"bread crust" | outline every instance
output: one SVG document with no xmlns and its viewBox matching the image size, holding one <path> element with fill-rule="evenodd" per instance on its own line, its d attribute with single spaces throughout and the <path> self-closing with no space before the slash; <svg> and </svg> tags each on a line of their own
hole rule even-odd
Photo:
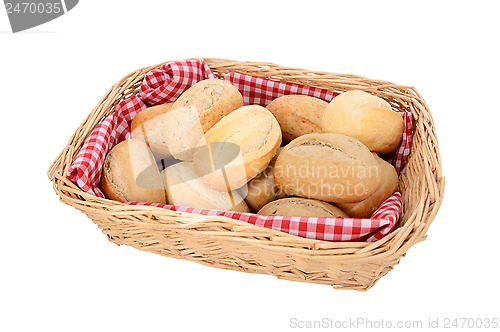
<svg viewBox="0 0 500 332">
<path fill-rule="evenodd" d="M 194 154 L 194 167 L 196 172 L 208 186 L 216 190 L 227 190 L 228 186 L 233 190 L 240 188 L 264 170 L 275 155 L 281 144 L 282 137 L 279 125 L 275 118 L 266 108 L 256 105 L 242 107 L 228 115 L 221 120 L 209 130 L 205 134 L 199 142 Z M 225 164 L 224 168 L 213 171 L 215 165 L 226 157 L 231 147 L 236 147 L 238 154 L 231 162 Z M 213 147 L 218 143 L 226 143 L 218 148 Z"/>
<path fill-rule="evenodd" d="M 220 79 L 207 79 L 197 83 L 184 92 L 173 104 L 172 110 L 169 114 L 166 133 L 167 144 L 170 151 L 175 158 L 185 161 L 192 161 L 194 149 L 202 136 L 206 132 L 225 116 L 229 114 L 243 105 L 243 98 L 240 92 L 230 83 Z"/>
<path fill-rule="evenodd" d="M 383 180 L 381 186 L 371 195 L 367 198 L 359 202 L 353 203 L 339 203 L 338 206 L 352 218 L 369 218 L 383 202 L 393 194 L 397 190 L 399 181 L 398 174 L 393 166 L 379 157 L 374 153 L 375 156 L 381 167 Z"/>
<path fill-rule="evenodd" d="M 380 186 L 382 177 L 380 167 L 378 163 L 368 149 L 360 142 L 353 138 L 338 134 L 324 133 L 322 134 L 310 134 L 304 135 L 294 140 L 284 147 L 277 159 L 274 173 L 275 181 L 279 188 L 290 195 L 311 198 L 329 202 L 343 203 L 360 201 L 368 197 Z"/>
<path fill-rule="evenodd" d="M 110 164 L 112 160 L 117 157 L 113 155 L 114 153 L 112 149 L 106 157 L 105 162 L 104 160 L 103 168 L 100 185 L 101 190 L 105 196 L 105 197 L 109 199 L 123 202 L 128 200 L 123 193 L 123 192 L 117 185 L 112 182 L 111 169 Z"/>
<path fill-rule="evenodd" d="M 150 107 L 138 113 L 133 119 L 130 126 L 131 132 L 131 138 L 144 140 L 148 145 L 156 160 L 166 159 L 172 157 L 167 145 L 167 138 L 165 135 L 165 126 L 164 126 L 166 118 L 165 114 L 169 112 L 172 109 L 173 103 L 168 103 L 151 107 Z"/>
<path fill-rule="evenodd" d="M 274 180 L 274 166 L 277 158 L 282 148 L 280 148 L 264 171 L 248 182 L 245 200 L 251 211 L 256 212 L 260 210 L 266 204 L 274 200 L 286 197 L 288 195 L 279 189 Z"/>
<path fill-rule="evenodd" d="M 243 212 L 249 212 L 249 209 L 242 197 L 236 191 L 226 192 L 216 191 L 204 184 L 195 172 L 192 162 L 181 162 L 168 167 L 161 173 L 166 185 L 166 194 L 168 203 L 174 205 L 190 206 L 194 208 L 213 209 Z"/>
<path fill-rule="evenodd" d="M 321 217 L 344 218 L 348 218 L 347 214 L 337 207 L 331 204 L 317 200 L 297 197 L 292 197 L 288 198 L 284 198 L 273 201 L 267 204 L 262 209 L 258 210 L 258 214 L 267 215 L 291 216 L 302 217 Z"/>
<path fill-rule="evenodd" d="M 166 204 L 164 184 L 153 156 L 147 145 L 144 141 L 137 139 L 130 139 L 117 144 L 107 155 L 104 164 L 100 186 L 103 193 L 107 198 L 115 200 L 131 202 L 145 202 Z"/>
<path fill-rule="evenodd" d="M 329 103 L 324 112 L 322 122 L 322 128 L 324 132 L 337 133 L 353 137 L 365 144 L 370 150 L 381 154 L 385 154 L 395 151 L 400 144 L 402 139 L 404 128 L 404 121 L 402 116 L 398 112 L 393 111 L 389 103 L 380 98 L 362 91 L 348 91 L 337 96 Z"/>
<path fill-rule="evenodd" d="M 286 95 L 275 99 L 266 107 L 276 118 L 281 128 L 283 136 L 283 142 L 287 143 L 296 138 L 302 135 L 312 133 L 322 133 L 322 120 L 324 111 L 328 103 L 320 99 L 314 97 L 303 95 Z"/>
</svg>

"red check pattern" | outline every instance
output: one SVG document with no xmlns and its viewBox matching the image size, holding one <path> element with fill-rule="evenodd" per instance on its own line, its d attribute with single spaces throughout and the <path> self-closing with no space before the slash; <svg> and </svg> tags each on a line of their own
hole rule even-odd
<svg viewBox="0 0 500 332">
<path fill-rule="evenodd" d="M 130 136 L 130 123 L 137 113 L 146 108 L 146 104 L 135 95 L 120 102 L 117 106 L 114 112 L 104 119 L 98 124 L 82 147 L 77 156 L 68 170 L 67 177 L 83 191 L 99 197 L 105 198 L 98 186 L 100 181 L 104 160 L 107 153 L 112 147 Z"/>
<path fill-rule="evenodd" d="M 401 144 L 398 149 L 389 156 L 386 160 L 394 166 L 398 174 L 399 174 L 403 167 L 409 155 L 411 150 L 412 140 L 412 114 L 409 112 L 399 112 L 403 116 L 404 122 L 404 128 L 402 140 Z"/>
<path fill-rule="evenodd" d="M 230 73 L 224 76 L 224 79 L 234 85 L 241 93 L 243 97 L 245 105 L 257 104 L 265 107 L 273 100 L 284 95 L 296 94 L 312 96 L 323 100 L 329 102 L 339 93 L 333 92 L 319 88 L 284 82 L 238 73 Z"/>
<path fill-rule="evenodd" d="M 163 65 L 156 69 L 149 72 L 144 79 L 140 89 L 139 96 L 147 105 L 152 106 L 166 103 L 174 101 L 180 96 L 180 94 L 199 81 L 210 78 L 216 78 L 204 60 L 196 59 L 198 60 L 187 60 L 168 63 Z"/>
<path fill-rule="evenodd" d="M 381 205 L 371 218 L 317 218 L 303 217 L 271 216 L 210 209 L 198 209 L 189 207 L 166 205 L 155 203 L 145 203 L 129 202 L 126 204 L 135 205 L 152 206 L 164 208 L 181 213 L 191 213 L 210 216 L 222 216 L 247 222 L 254 225 L 281 231 L 306 238 L 329 241 L 362 241 L 373 242 L 380 239 L 392 230 L 399 217 L 401 208 L 401 193 L 397 191 Z M 179 218 L 179 220 L 184 220 L 187 218 Z"/>
<path fill-rule="evenodd" d="M 68 178 L 85 192 L 104 198 L 99 186 L 103 162 L 108 151 L 115 145 L 130 136 L 130 123 L 137 113 L 149 106 L 175 101 L 181 93 L 200 80 L 216 77 L 203 60 L 189 60 L 165 64 L 146 75 L 138 95 L 132 96 L 120 102 L 113 113 L 106 117 L 98 124 L 82 147 L 67 173 Z M 248 213 L 202 209 L 188 207 L 135 202 L 126 202 L 126 204 L 156 206 L 175 211 L 210 216 L 223 216 L 247 222 L 251 224 L 285 232 L 306 238 L 330 241 L 364 241 L 373 242 L 388 234 L 395 226 L 399 217 L 402 203 L 401 194 L 398 190 L 382 204 L 370 218 L 316 218 L 273 216 L 266 216 Z M 223 78 L 237 87 L 244 97 L 245 104 L 257 104 L 265 106 L 275 98 L 288 94 L 302 94 L 317 97 L 328 102 L 335 97 L 336 93 L 317 88 L 288 83 L 236 73 L 229 73 Z M 405 123 L 405 133 L 401 145 L 389 160 L 399 172 L 402 168 L 410 152 L 412 127 L 411 117 L 410 113 L 402 113 Z"/>
</svg>

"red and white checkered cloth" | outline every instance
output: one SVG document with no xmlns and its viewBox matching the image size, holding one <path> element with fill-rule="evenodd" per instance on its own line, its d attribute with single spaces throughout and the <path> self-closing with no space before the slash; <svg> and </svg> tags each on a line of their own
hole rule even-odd
<svg viewBox="0 0 500 332">
<path fill-rule="evenodd" d="M 84 144 L 68 171 L 67 177 L 85 192 L 104 198 L 103 194 L 99 188 L 102 167 L 106 154 L 113 146 L 130 137 L 130 123 L 137 113 L 150 106 L 175 101 L 181 93 L 200 80 L 216 77 L 203 60 L 186 60 L 164 64 L 159 68 L 149 72 L 145 77 L 139 93 L 120 102 L 113 113 L 101 121 Z M 398 190 L 376 210 L 370 218 L 321 218 L 268 216 L 246 213 L 195 208 L 139 202 L 126 202 L 130 204 L 134 204 L 161 207 L 175 211 L 211 216 L 218 215 L 240 220 L 259 226 L 274 229 L 307 238 L 330 241 L 363 241 L 372 242 L 380 239 L 391 231 L 399 218 L 402 203 L 401 194 Z M 275 98 L 289 94 L 303 94 L 319 98 L 329 102 L 338 94 L 323 89 L 278 81 L 237 73 L 228 73 L 223 79 L 235 85 L 243 95 L 245 105 L 254 104 L 266 106 Z M 405 130 L 401 146 L 388 159 L 395 167 L 398 172 L 402 169 L 410 152 L 412 132 L 412 120 L 410 112 L 404 112 Z"/>
<path fill-rule="evenodd" d="M 306 238 L 330 241 L 362 241 L 373 242 L 380 239 L 391 231 L 399 216 L 401 208 L 401 193 L 398 191 L 385 201 L 374 213 L 370 218 L 324 218 L 302 217 L 276 216 L 268 216 L 249 213 L 245 213 L 210 209 L 198 209 L 189 207 L 166 205 L 155 203 L 127 203 L 133 205 L 145 205 L 166 208 L 173 211 L 187 213 L 192 213 L 211 216 L 223 216 L 247 222 L 259 226 L 281 231 Z"/>
</svg>

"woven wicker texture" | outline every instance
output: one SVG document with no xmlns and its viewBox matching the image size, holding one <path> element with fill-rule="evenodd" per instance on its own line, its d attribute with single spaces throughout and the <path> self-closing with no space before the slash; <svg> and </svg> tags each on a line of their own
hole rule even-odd
<svg viewBox="0 0 500 332">
<path fill-rule="evenodd" d="M 403 198 L 403 209 L 397 228 L 387 236 L 376 242 L 330 242 L 307 239 L 220 216 L 205 216 L 176 212 L 159 208 L 125 204 L 93 196 L 82 191 L 66 178 L 67 171 L 84 142 L 102 118 L 110 114 L 121 100 L 138 93 L 142 80 L 147 72 L 161 65 L 143 68 L 126 75 L 107 92 L 73 135 L 66 146 L 49 168 L 48 175 L 55 191 L 63 202 L 83 212 L 117 245 L 125 245 L 166 256 L 184 259 L 214 267 L 256 273 L 269 274 L 283 279 L 332 285 L 337 288 L 367 290 L 396 265 L 410 247 L 426 238 L 426 232 L 437 212 L 441 203 L 444 189 L 444 179 L 441 174 L 441 161 L 432 117 L 424 100 L 415 88 L 356 76 L 283 67 L 272 63 L 246 62 L 218 59 L 204 59 L 215 75 L 221 77 L 230 71 L 323 88 L 337 93 L 355 89 L 365 91 L 385 99 L 396 109 L 410 111 L 413 116 L 414 126 L 412 150 L 405 167 L 400 175 L 399 187 Z M 177 221 L 195 218 L 198 223 L 181 224 Z"/>
</svg>

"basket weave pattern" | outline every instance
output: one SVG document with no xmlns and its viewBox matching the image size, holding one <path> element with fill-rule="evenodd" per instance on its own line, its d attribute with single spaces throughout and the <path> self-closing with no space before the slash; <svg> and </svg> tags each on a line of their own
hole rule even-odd
<svg viewBox="0 0 500 332">
<path fill-rule="evenodd" d="M 303 238 L 220 216 L 205 216 L 137 205 L 131 205 L 100 198 L 84 192 L 66 178 L 67 171 L 79 150 L 99 121 L 111 113 L 120 101 L 138 93 L 142 80 L 147 73 L 161 65 L 143 68 L 133 72 L 123 78 L 108 91 L 74 134 L 49 169 L 48 174 L 54 189 L 63 202 L 84 212 L 108 237 L 114 244 L 123 244 L 162 255 L 194 261 L 208 266 L 255 273 L 270 274 L 282 279 L 327 284 L 341 288 L 367 290 L 398 263 L 409 247 L 425 239 L 425 234 L 440 206 L 444 188 L 444 179 L 441 175 L 441 161 L 432 117 L 425 102 L 415 88 L 397 85 L 389 82 L 355 76 L 288 68 L 269 63 L 243 62 L 219 59 L 204 59 L 214 74 L 221 77 L 230 72 L 235 72 L 321 88 L 336 92 L 342 92 L 355 89 L 365 91 L 383 98 L 396 110 L 412 112 L 414 125 L 412 152 L 400 176 L 399 188 L 402 192 L 403 208 L 397 228 L 387 236 L 376 242 L 328 242 Z M 191 220 L 198 219 L 198 223 L 180 224 L 179 220 Z"/>
</svg>

